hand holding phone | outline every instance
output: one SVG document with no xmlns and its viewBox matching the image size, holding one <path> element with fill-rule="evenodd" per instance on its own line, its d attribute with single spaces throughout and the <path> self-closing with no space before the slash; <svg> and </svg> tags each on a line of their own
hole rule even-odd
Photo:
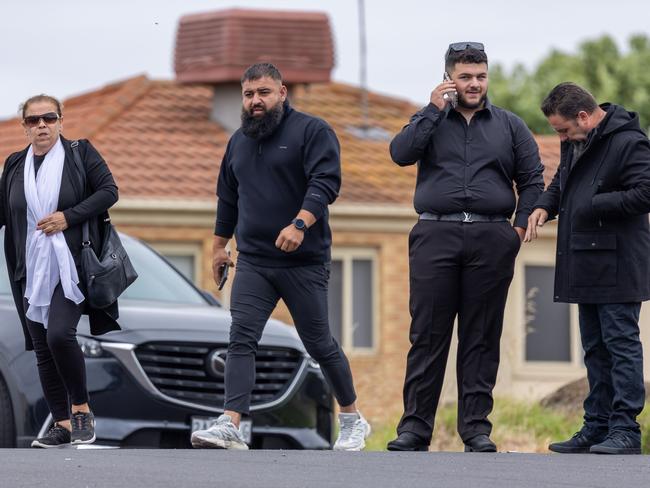
<svg viewBox="0 0 650 488">
<path fill-rule="evenodd" d="M 447 72 L 445 72 L 443 78 L 443 82 L 441 83 L 431 92 L 430 103 L 436 106 L 441 111 L 445 109 L 449 105 L 455 108 L 457 103 L 457 93 L 455 89 L 455 84 Z"/>
<path fill-rule="evenodd" d="M 218 285 L 218 289 L 220 292 L 223 288 L 228 278 L 229 266 L 228 262 L 224 262 L 219 268 L 221 277 Z"/>
<path fill-rule="evenodd" d="M 217 247 L 212 251 L 214 252 L 213 261 L 213 277 L 218 287 L 221 291 L 227 280 L 229 268 L 232 264 L 230 257 L 230 251 L 221 247 Z"/>
<path fill-rule="evenodd" d="M 443 99 L 449 102 L 452 107 L 456 109 L 458 102 L 458 96 L 457 91 L 453 91 L 447 92 L 443 94 Z M 445 70 L 443 77 L 443 82 L 453 82 L 449 74 Z"/>
</svg>

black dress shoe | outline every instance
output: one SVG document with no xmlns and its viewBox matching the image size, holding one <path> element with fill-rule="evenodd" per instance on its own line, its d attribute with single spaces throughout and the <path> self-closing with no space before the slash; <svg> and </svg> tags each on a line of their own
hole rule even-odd
<svg viewBox="0 0 650 488">
<path fill-rule="evenodd" d="M 404 432 L 399 434 L 397 438 L 391 441 L 387 445 L 387 449 L 390 451 L 428 451 L 429 443 L 419 436 L 410 432 Z"/>
<path fill-rule="evenodd" d="M 603 437 L 596 438 L 589 436 L 582 431 L 579 431 L 574 434 L 571 439 L 565 441 L 552 443 L 547 447 L 552 452 L 573 454 L 580 453 L 589 453 L 592 446 L 602 441 Z"/>
<path fill-rule="evenodd" d="M 638 436 L 627 434 L 625 432 L 617 431 L 612 431 L 603 442 L 596 444 L 591 447 L 589 452 L 599 454 L 616 454 L 620 455 L 627 454 L 641 454 L 641 442 Z"/>
<path fill-rule="evenodd" d="M 497 450 L 496 445 L 492 442 L 487 434 L 480 434 L 465 442 L 465 452 L 496 452 Z"/>
</svg>

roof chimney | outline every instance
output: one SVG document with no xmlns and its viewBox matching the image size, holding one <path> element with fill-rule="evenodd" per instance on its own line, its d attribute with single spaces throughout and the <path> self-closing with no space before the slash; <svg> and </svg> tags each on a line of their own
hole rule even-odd
<svg viewBox="0 0 650 488">
<path fill-rule="evenodd" d="M 240 78 L 247 67 L 258 62 L 270 62 L 276 65 L 282 74 L 284 83 L 288 85 L 330 81 L 331 71 L 334 65 L 334 51 L 332 35 L 327 14 L 321 13 L 261 10 L 230 9 L 208 13 L 184 16 L 180 19 L 177 35 L 175 53 L 175 72 L 178 81 L 189 83 L 208 83 L 214 86 L 212 118 L 227 130 L 234 131 L 240 126 L 241 98 Z"/>
</svg>

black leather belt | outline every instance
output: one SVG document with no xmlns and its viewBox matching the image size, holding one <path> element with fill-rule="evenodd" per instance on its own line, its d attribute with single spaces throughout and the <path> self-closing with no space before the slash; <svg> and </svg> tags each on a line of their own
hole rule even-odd
<svg viewBox="0 0 650 488">
<path fill-rule="evenodd" d="M 469 223 L 478 222 L 504 222 L 509 220 L 508 218 L 502 215 L 485 215 L 468 212 L 464 212 L 449 214 L 436 214 L 427 212 L 423 212 L 419 217 L 420 220 Z"/>
</svg>

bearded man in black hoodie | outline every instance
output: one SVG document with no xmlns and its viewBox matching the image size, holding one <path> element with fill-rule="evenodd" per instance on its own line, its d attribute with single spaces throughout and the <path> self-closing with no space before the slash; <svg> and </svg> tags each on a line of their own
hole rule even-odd
<svg viewBox="0 0 650 488">
<path fill-rule="evenodd" d="M 213 247 L 213 269 L 215 282 L 220 283 L 225 266 L 233 266 L 225 247 L 234 234 L 237 242 L 238 258 L 231 296 L 232 321 L 225 371 L 225 397 L 224 412 L 210 428 L 194 432 L 191 439 L 193 446 L 199 448 L 249 449 L 239 429 L 241 417 L 250 413 L 251 394 L 255 381 L 255 354 L 266 323 L 280 298 L 284 300 L 293 318 L 297 332 L 310 356 L 318 362 L 339 404 L 339 434 L 333 449 L 357 452 L 365 447 L 365 439 L 370 433 L 370 425 L 357 410 L 352 374 L 346 356 L 329 330 L 327 296 L 330 265 L 331 232 L 328 222 L 328 207 L 337 197 L 341 182 L 340 147 L 335 133 L 324 120 L 296 111 L 289 105 L 287 89 L 277 68 L 269 63 L 259 63 L 248 68 L 242 76 L 242 126 L 231 136 L 221 165 L 217 187 L 218 204 Z"/>
<path fill-rule="evenodd" d="M 580 329 L 590 390 L 584 404 L 584 426 L 570 440 L 550 444 L 549 450 L 566 453 L 641 454 L 641 431 L 636 419 L 644 407 L 643 356 L 638 324 L 641 302 L 650 298 L 650 235 L 648 213 L 650 209 L 650 142 L 640 127 L 638 115 L 613 104 L 598 105 L 589 92 L 574 83 L 562 83 L 553 89 L 542 104 L 542 111 L 562 141 L 560 165 L 551 184 L 538 200 L 529 219 L 525 242 L 537 237 L 536 229 L 550 219 L 558 216 L 558 231 L 554 301 L 578 303 Z"/>
</svg>

